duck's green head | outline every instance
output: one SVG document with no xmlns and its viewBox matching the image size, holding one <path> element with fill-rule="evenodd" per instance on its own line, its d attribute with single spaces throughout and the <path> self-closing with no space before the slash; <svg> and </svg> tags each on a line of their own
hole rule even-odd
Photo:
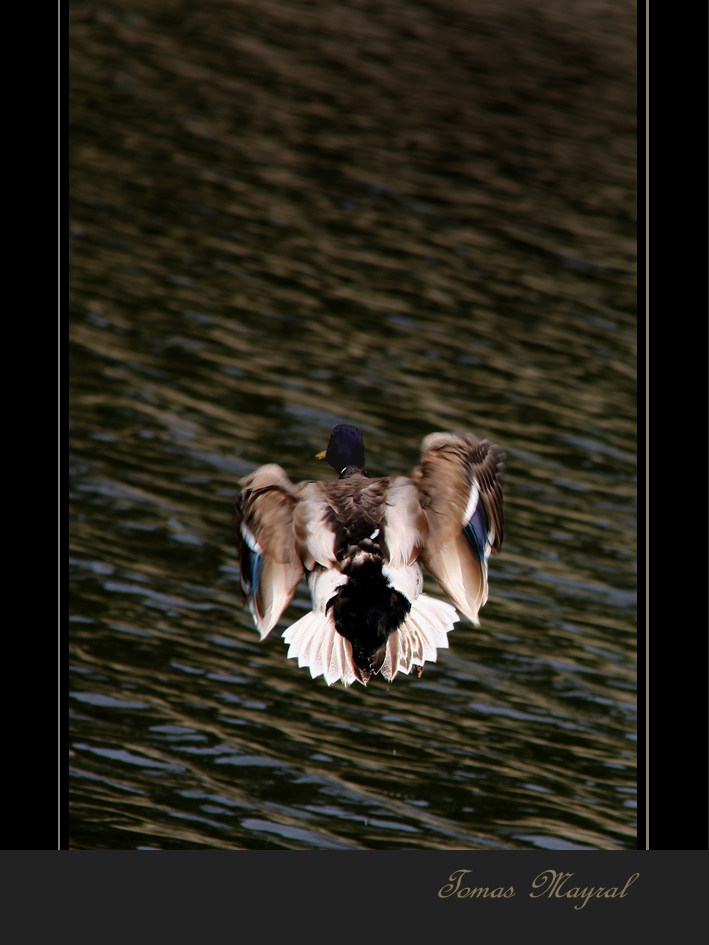
<svg viewBox="0 0 709 945">
<path fill-rule="evenodd" d="M 317 454 L 316 458 L 325 459 L 340 475 L 348 466 L 353 466 L 363 470 L 365 466 L 365 453 L 362 432 L 354 426 L 341 424 L 333 428 L 327 450 Z"/>
</svg>

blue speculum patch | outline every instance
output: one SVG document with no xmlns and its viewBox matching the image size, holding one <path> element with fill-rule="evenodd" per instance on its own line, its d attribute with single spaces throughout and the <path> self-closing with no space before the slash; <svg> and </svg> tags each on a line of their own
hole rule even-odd
<svg viewBox="0 0 709 945">
<path fill-rule="evenodd" d="M 485 560 L 485 549 L 489 532 L 489 528 L 488 521 L 481 503 L 478 503 L 476 510 L 468 523 L 463 530 L 465 536 L 469 544 L 477 558 L 481 562 Z"/>
<path fill-rule="evenodd" d="M 241 568 L 241 582 L 244 593 L 252 599 L 254 595 L 258 590 L 260 582 L 263 564 L 263 556 L 257 553 L 249 547 L 248 543 L 244 542 L 242 547 Z"/>
</svg>

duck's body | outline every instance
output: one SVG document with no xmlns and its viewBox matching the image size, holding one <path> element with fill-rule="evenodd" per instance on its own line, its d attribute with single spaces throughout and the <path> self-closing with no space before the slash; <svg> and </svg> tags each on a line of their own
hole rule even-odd
<svg viewBox="0 0 709 945">
<path fill-rule="evenodd" d="M 421 593 L 423 582 L 420 561 L 467 617 L 478 624 L 478 610 L 487 600 L 487 558 L 502 542 L 502 453 L 492 444 L 468 434 L 433 433 L 423 441 L 421 462 L 410 477 L 369 478 L 364 470 L 364 450 L 360 430 L 345 425 L 334 428 L 327 452 L 327 460 L 340 474 L 339 481 L 291 483 L 279 465 L 266 465 L 246 478 L 236 501 L 236 519 L 239 536 L 242 587 L 262 639 L 266 637 L 292 599 L 299 580 L 307 572 L 314 609 L 286 630 L 284 640 L 291 645 L 288 654 L 310 669 L 313 677 L 323 674 L 328 684 L 340 679 L 347 685 L 356 679 L 365 684 L 378 672 L 391 681 L 398 672 L 421 674 L 425 660 L 436 660 L 436 647 L 448 647 L 447 636 L 458 616 L 453 606 Z"/>
</svg>

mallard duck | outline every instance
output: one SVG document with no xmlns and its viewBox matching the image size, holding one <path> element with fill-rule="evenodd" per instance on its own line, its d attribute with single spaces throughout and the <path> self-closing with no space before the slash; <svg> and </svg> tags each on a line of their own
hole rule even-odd
<svg viewBox="0 0 709 945">
<path fill-rule="evenodd" d="M 262 639 L 267 637 L 291 601 L 301 577 L 307 574 L 313 609 L 284 632 L 289 657 L 310 670 L 313 678 L 323 674 L 328 685 L 340 679 L 346 686 L 357 680 L 366 685 L 376 673 L 391 681 L 400 672 L 421 675 L 425 660 L 436 661 L 438 648 L 448 647 L 448 636 L 459 617 L 453 605 L 422 593 L 424 565 L 455 605 L 475 625 L 488 596 L 487 561 L 490 554 L 499 551 L 503 539 L 502 488 L 504 456 L 498 447 L 469 433 L 432 433 L 423 440 L 420 463 L 409 477 L 370 478 L 366 473 L 363 433 L 351 424 L 334 427 L 326 450 L 319 454 L 339 473 L 339 480 L 292 483 L 279 465 L 263 465 L 244 480 L 234 506 L 243 594 Z"/>
</svg>

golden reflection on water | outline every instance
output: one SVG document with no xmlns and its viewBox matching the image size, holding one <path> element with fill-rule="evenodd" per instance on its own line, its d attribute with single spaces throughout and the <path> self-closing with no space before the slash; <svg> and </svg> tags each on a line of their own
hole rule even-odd
<svg viewBox="0 0 709 945">
<path fill-rule="evenodd" d="M 164 0 L 72 9 L 72 692 L 73 810 L 71 844 L 78 847 L 368 848 L 634 848 L 635 614 L 635 324 L 634 5 L 519 5 L 392 2 L 375 17 L 353 4 L 260 3 L 257 12 L 205 2 L 179 22 L 166 17 Z M 406 472 L 416 463 L 421 437 L 435 429 L 471 430 L 500 444 L 508 454 L 505 547 L 491 567 L 491 596 L 478 631 L 459 623 L 447 649 L 420 679 L 344 691 L 299 671 L 275 633 L 262 645 L 241 606 L 229 511 L 239 478 L 261 463 L 279 461 L 294 480 L 324 475 L 314 456 L 339 421 L 353 421 L 365 430 L 370 474 Z M 288 614 L 293 621 L 310 605 L 303 587 Z"/>
</svg>

